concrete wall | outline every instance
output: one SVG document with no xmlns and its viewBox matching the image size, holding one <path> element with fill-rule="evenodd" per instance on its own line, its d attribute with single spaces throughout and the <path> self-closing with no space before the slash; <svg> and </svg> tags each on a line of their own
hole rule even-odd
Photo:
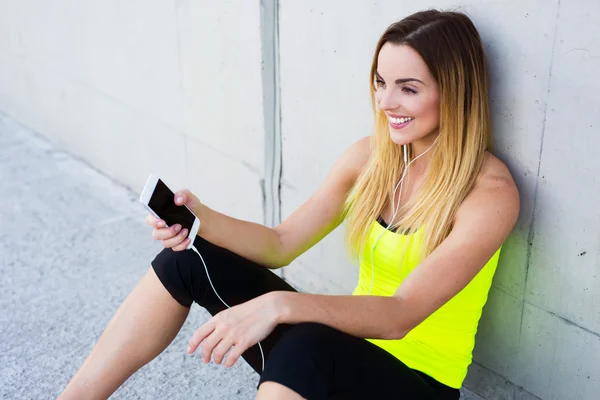
<svg viewBox="0 0 600 400">
<path fill-rule="evenodd" d="M 150 170 L 159 173 L 173 188 L 188 187 L 196 192 L 205 202 L 226 212 L 258 222 L 263 221 L 261 184 L 264 158 L 261 63 L 260 9 L 259 3 L 241 0 L 222 2 L 202 1 L 52 1 L 19 0 L 0 2 L 0 108 L 37 131 L 51 138 L 104 172 L 140 191 Z"/>
<path fill-rule="evenodd" d="M 474 1 L 460 8 L 473 17 L 485 43 L 491 74 L 491 101 L 497 155 L 509 165 L 522 195 L 522 212 L 517 226 L 506 244 L 480 326 L 474 356 L 476 363 L 470 370 L 466 385 L 490 398 L 508 398 L 528 396 L 519 387 L 544 399 L 595 399 L 600 388 L 600 213 L 598 206 L 600 162 L 594 154 L 599 145 L 600 108 L 597 96 L 600 80 L 596 74 L 600 68 L 600 3 L 596 1 L 553 1 L 539 0 L 502 2 Z M 280 9 L 283 164 L 282 204 L 284 216 L 290 213 L 316 189 L 336 158 L 348 144 L 369 132 L 371 117 L 366 95 L 372 51 L 380 33 L 390 23 L 423 7 L 420 3 L 407 1 L 355 2 L 350 13 L 342 1 L 325 1 L 282 2 Z M 352 289 L 357 268 L 344 261 L 342 248 L 343 228 L 306 253 L 286 274 L 309 288 L 340 292 Z M 436 7 L 455 7 L 454 1 L 434 1 Z"/>
<path fill-rule="evenodd" d="M 169 1 L 89 2 L 20 0 L 0 3 L 0 109 L 90 162 L 96 168 L 139 191 L 150 169 L 161 174 L 172 187 L 189 187 L 211 206 L 233 216 L 270 225 L 289 215 L 316 190 L 335 160 L 349 144 L 370 132 L 371 117 L 368 99 L 368 71 L 375 42 L 388 24 L 424 7 L 457 7 L 457 2 L 437 0 L 424 5 L 408 1 L 279 1 Z M 465 385 L 490 399 L 595 399 L 600 388 L 600 210 L 596 205 L 600 190 L 600 162 L 594 152 L 600 145 L 600 106 L 596 98 L 600 88 L 600 3 L 595 0 L 539 0 L 494 2 L 479 0 L 460 4 L 478 26 L 488 52 L 492 86 L 491 96 L 497 155 L 509 165 L 522 193 L 522 210 L 518 225 L 506 244 L 479 328 L 473 362 Z M 303 290 L 345 294 L 353 288 L 358 269 L 344 257 L 341 227 L 284 270 L 286 278 Z"/>
</svg>

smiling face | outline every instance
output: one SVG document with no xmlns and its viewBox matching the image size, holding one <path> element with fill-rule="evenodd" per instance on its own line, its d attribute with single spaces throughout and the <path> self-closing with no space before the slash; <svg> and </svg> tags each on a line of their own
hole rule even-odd
<svg viewBox="0 0 600 400">
<path fill-rule="evenodd" d="M 377 72 L 375 76 L 375 85 L 376 89 L 375 98 L 378 107 L 388 118 L 391 140 L 398 145 L 421 142 L 425 145 L 432 142 L 438 134 L 439 122 L 439 90 L 438 85 L 421 56 L 411 47 L 404 45 L 395 45 L 388 42 L 382 46 L 377 59 Z"/>
</svg>

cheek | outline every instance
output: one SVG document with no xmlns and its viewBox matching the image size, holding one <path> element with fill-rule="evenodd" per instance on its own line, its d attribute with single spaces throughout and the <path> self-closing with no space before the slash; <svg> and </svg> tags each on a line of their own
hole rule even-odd
<svg viewBox="0 0 600 400">
<path fill-rule="evenodd" d="M 423 122 L 428 121 L 428 123 L 434 124 L 439 121 L 439 106 L 438 102 L 434 99 L 421 99 L 421 100 L 413 104 L 413 112 L 415 117 L 420 117 Z"/>
</svg>

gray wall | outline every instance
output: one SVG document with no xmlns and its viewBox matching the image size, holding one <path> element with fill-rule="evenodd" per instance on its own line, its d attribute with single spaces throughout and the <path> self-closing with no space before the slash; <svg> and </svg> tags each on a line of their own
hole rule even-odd
<svg viewBox="0 0 600 400">
<path fill-rule="evenodd" d="M 370 133 L 371 117 L 368 98 L 368 72 L 375 42 L 389 23 L 428 6 L 457 8 L 457 2 L 436 0 L 424 5 L 409 1 L 279 1 L 152 1 L 15 1 L 0 2 L 0 109 L 108 174 L 139 192 L 149 171 L 160 173 L 173 188 L 188 187 L 211 207 L 236 217 L 272 225 L 291 213 L 315 191 L 338 156 L 352 142 Z M 521 190 L 522 210 L 518 225 L 504 247 L 501 260 L 480 325 L 474 359 L 465 385 L 488 398 L 595 399 L 600 389 L 600 209 L 595 207 L 600 190 L 600 163 L 595 150 L 600 147 L 600 107 L 596 97 L 600 89 L 600 3 L 596 0 L 540 0 L 491 2 L 482 0 L 459 4 L 475 21 L 488 51 L 492 85 L 491 96 L 497 155 L 508 164 Z M 344 255 L 342 226 L 284 270 L 285 277 L 304 290 L 325 293 L 348 293 L 354 285 L 358 270 Z"/>
<path fill-rule="evenodd" d="M 42 134 L 46 135 L 106 173 L 137 190 L 141 189 L 150 170 L 158 173 L 173 187 L 189 186 L 206 202 L 226 212 L 258 222 L 262 221 L 263 135 L 261 62 L 260 9 L 259 3 L 240 0 L 224 2 L 172 1 L 65 1 L 16 0 L 0 2 L 0 105 L 1 109 Z"/>
</svg>

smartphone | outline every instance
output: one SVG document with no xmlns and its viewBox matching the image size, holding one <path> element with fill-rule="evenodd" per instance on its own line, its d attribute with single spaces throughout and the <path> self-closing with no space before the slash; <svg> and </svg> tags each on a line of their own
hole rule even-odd
<svg viewBox="0 0 600 400">
<path fill-rule="evenodd" d="M 148 211 L 156 217 L 165 221 L 167 227 L 179 224 L 184 228 L 188 230 L 188 237 L 190 240 L 187 250 L 192 247 L 200 225 L 200 219 L 185 205 L 176 205 L 174 201 L 174 194 L 159 177 L 151 173 L 140 196 L 140 202 L 145 206 Z"/>
</svg>

